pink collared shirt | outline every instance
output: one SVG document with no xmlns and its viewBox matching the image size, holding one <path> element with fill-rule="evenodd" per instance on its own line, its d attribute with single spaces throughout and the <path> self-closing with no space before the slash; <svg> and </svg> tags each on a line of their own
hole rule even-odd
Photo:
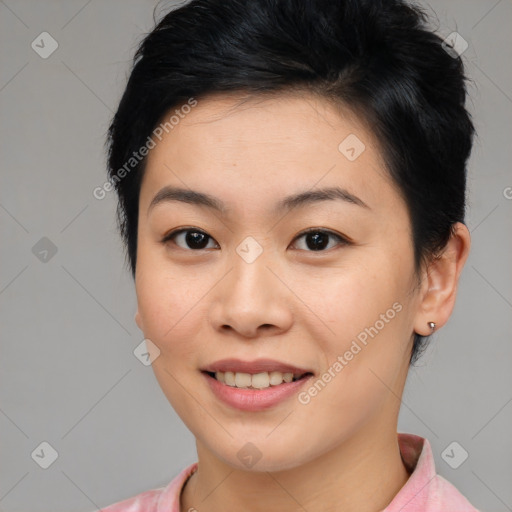
<svg viewBox="0 0 512 512">
<path fill-rule="evenodd" d="M 380 512 L 479 512 L 451 483 L 436 473 L 432 450 L 428 440 L 417 435 L 406 433 L 398 433 L 398 441 L 403 460 L 411 473 L 409 479 L 395 496 L 391 503 Z M 166 487 L 152 489 L 122 501 L 117 502 L 103 509 L 102 512 L 188 512 L 180 510 L 180 495 L 186 481 L 197 469 L 198 463 L 196 462 L 182 470 Z"/>
</svg>

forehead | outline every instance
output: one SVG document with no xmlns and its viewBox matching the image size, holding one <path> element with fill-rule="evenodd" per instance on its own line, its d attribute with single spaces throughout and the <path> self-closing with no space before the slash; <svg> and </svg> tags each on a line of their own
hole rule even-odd
<svg viewBox="0 0 512 512">
<path fill-rule="evenodd" d="M 385 169 L 378 143 L 365 125 L 353 112 L 335 107 L 315 95 L 291 95 L 245 98 L 239 95 L 214 95 L 197 101 L 197 105 L 182 112 L 176 106 L 168 117 L 178 110 L 179 121 L 169 126 L 149 153 L 141 191 L 141 208 L 147 207 L 161 188 L 170 185 L 206 192 L 223 199 L 228 209 L 259 207 L 267 210 L 274 207 L 278 199 L 293 192 L 333 186 L 339 186 L 373 206 L 390 201 L 399 202 L 398 193 Z"/>
</svg>

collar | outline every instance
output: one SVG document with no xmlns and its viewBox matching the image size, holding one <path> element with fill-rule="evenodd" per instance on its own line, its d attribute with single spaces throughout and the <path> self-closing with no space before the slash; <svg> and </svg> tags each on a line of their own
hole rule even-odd
<svg viewBox="0 0 512 512">
<path fill-rule="evenodd" d="M 387 507 L 380 512 L 403 512 L 410 509 L 417 510 L 428 510 L 431 497 L 430 485 L 436 478 L 436 470 L 431 446 L 428 440 L 417 435 L 408 433 L 397 433 L 399 447 L 402 459 L 410 475 L 407 481 Z M 187 480 L 198 469 L 198 462 L 195 462 L 181 471 L 163 490 L 158 501 L 156 512 L 180 512 L 180 498 L 181 492 Z"/>
</svg>

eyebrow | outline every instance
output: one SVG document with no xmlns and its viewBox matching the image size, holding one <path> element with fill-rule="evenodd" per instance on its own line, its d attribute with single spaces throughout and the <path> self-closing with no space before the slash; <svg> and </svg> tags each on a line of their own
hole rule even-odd
<svg viewBox="0 0 512 512">
<path fill-rule="evenodd" d="M 273 212 L 275 214 L 291 210 L 292 208 L 301 207 L 323 201 L 341 200 L 347 203 L 356 205 L 368 209 L 372 209 L 362 200 L 342 187 L 329 187 L 326 188 L 301 192 L 286 197 L 277 203 Z M 167 202 L 177 201 L 204 207 L 218 211 L 222 214 L 226 214 L 228 210 L 224 203 L 217 198 L 211 195 L 193 190 L 170 186 L 164 186 L 153 198 L 148 208 L 148 214 L 156 205 Z"/>
</svg>

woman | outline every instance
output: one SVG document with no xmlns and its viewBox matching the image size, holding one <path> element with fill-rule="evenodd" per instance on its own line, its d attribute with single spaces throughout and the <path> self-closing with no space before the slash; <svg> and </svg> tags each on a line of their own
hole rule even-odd
<svg viewBox="0 0 512 512">
<path fill-rule="evenodd" d="M 464 496 L 436 472 L 428 439 L 397 431 L 398 414 L 408 369 L 419 358 L 429 336 L 447 323 L 453 309 L 460 274 L 468 255 L 471 237 L 464 223 L 466 169 L 474 128 L 465 106 L 465 78 L 461 58 L 443 48 L 442 40 L 427 28 L 424 12 L 399 0 L 195 0 L 167 14 L 141 44 L 125 91 L 109 130 L 109 177 L 119 196 L 118 217 L 137 294 L 136 322 L 144 334 L 154 373 L 167 399 L 196 438 L 198 462 L 185 469 L 165 488 L 153 489 L 105 508 L 106 512 L 246 511 L 476 511 Z"/>
</svg>

